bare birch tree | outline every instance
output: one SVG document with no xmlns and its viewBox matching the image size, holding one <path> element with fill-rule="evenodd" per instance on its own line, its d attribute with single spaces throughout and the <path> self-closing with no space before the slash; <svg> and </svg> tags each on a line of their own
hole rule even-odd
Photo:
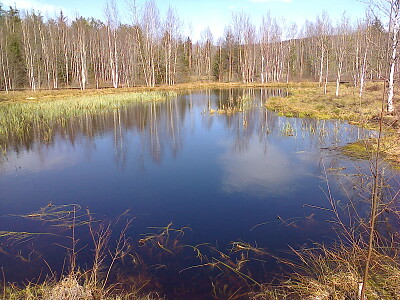
<svg viewBox="0 0 400 300">
<path fill-rule="evenodd" d="M 333 39 L 333 48 L 335 56 L 336 64 L 336 93 L 335 91 L 336 96 L 339 96 L 341 79 L 345 61 L 347 55 L 349 44 L 350 29 L 349 20 L 344 14 L 341 21 L 336 28 Z"/>
<path fill-rule="evenodd" d="M 382 12 L 385 16 L 389 18 L 389 26 L 388 31 L 390 43 L 388 43 L 389 50 L 388 48 L 387 50 L 389 54 L 387 63 L 389 68 L 388 75 L 388 84 L 387 107 L 387 112 L 391 114 L 394 112 L 394 94 L 395 72 L 397 60 L 398 59 L 397 46 L 399 37 L 400 27 L 400 0 L 367 0 L 362 2 L 367 2 L 371 7 L 373 11 L 376 10 Z"/>
<path fill-rule="evenodd" d="M 109 60 L 109 62 L 111 73 L 112 83 L 114 88 L 117 88 L 119 84 L 119 56 L 117 44 L 117 39 L 118 29 L 120 25 L 119 21 L 118 10 L 116 4 L 114 0 L 108 0 L 106 3 L 105 10 L 107 34 Z"/>
<path fill-rule="evenodd" d="M 397 52 L 397 48 L 399 36 L 400 26 L 400 0 L 390 0 L 390 23 L 389 28 L 390 42 L 391 40 L 390 47 L 391 45 L 390 51 L 389 72 L 388 98 L 387 101 L 387 113 L 394 113 L 394 105 L 393 101 L 394 95 L 394 84 L 395 68 L 398 56 Z"/>
<path fill-rule="evenodd" d="M 87 37 L 87 23 L 85 19 L 81 17 L 76 19 L 73 23 L 73 41 L 74 39 L 73 48 L 73 59 L 72 57 L 73 65 L 73 70 L 77 79 L 78 79 L 80 88 L 83 90 L 86 88 L 87 82 L 87 47 L 86 43 Z"/>
<path fill-rule="evenodd" d="M 318 16 L 316 21 L 315 28 L 315 33 L 317 41 L 317 51 L 320 53 L 316 55 L 319 57 L 319 82 L 320 86 L 324 77 L 324 66 L 329 66 L 328 47 L 328 41 L 329 29 L 330 20 L 327 13 L 323 12 L 322 14 Z"/>
<path fill-rule="evenodd" d="M 162 44 L 164 55 L 164 63 L 165 83 L 169 85 L 173 85 L 176 80 L 176 72 L 178 56 L 178 41 L 180 38 L 180 28 L 181 24 L 179 19 L 175 11 L 169 6 L 167 13 L 166 18 L 164 25 L 164 32 L 162 40 Z"/>
</svg>

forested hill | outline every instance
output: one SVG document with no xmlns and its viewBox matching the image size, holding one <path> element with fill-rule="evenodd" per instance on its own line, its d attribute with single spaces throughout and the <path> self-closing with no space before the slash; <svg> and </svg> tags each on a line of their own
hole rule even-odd
<svg viewBox="0 0 400 300">
<path fill-rule="evenodd" d="M 323 13 L 299 28 L 294 24 L 283 23 L 266 12 L 260 26 L 256 27 L 246 13 L 233 14 L 231 24 L 227 25 L 223 37 L 216 39 L 209 29 L 204 30 L 201 41 L 194 41 L 181 33 L 183 25 L 178 15 L 171 8 L 165 16 L 161 16 L 154 1 L 148 1 L 141 10 L 131 9 L 131 24 L 121 24 L 115 7 L 110 7 L 105 22 L 80 17 L 70 20 L 61 11 L 57 18 L 44 18 L 40 12 L 21 12 L 14 8 L 0 8 L 0 90 L 27 88 L 34 90 L 70 87 L 116 87 L 142 85 L 171 84 L 196 80 L 280 82 L 304 80 L 350 82 L 361 87 L 365 79 L 379 79 L 387 69 L 385 59 L 387 32 L 378 19 L 364 19 L 354 23 L 344 16 L 341 20 L 331 20 L 328 14 Z"/>
</svg>

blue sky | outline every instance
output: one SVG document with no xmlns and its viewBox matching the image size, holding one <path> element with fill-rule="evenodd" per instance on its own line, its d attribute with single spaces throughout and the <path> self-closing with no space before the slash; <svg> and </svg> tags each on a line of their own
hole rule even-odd
<svg viewBox="0 0 400 300">
<path fill-rule="evenodd" d="M 183 34 L 190 35 L 195 39 L 200 38 L 200 33 L 205 27 L 209 26 L 213 35 L 217 38 L 223 34 L 225 25 L 230 24 L 232 13 L 244 11 L 250 15 L 254 24 L 258 25 L 263 15 L 270 11 L 272 17 L 284 18 L 287 23 L 295 22 L 300 26 L 307 20 L 314 20 L 317 14 L 323 11 L 327 11 L 332 20 L 339 20 L 344 12 L 354 20 L 358 18 L 364 18 L 366 7 L 361 1 L 355 0 L 156 0 L 156 2 L 161 14 L 164 15 L 169 6 L 175 9 L 184 23 Z M 86 17 L 92 16 L 98 19 L 104 19 L 104 12 L 105 0 L 0 0 L 5 5 L 17 6 L 20 9 L 33 9 L 42 11 L 45 15 L 54 16 L 61 8 L 68 16 L 72 17 L 79 15 Z M 117 5 L 122 19 L 126 18 L 126 0 L 116 0 Z M 136 0 L 138 4 L 146 2 L 144 0 Z"/>
</svg>

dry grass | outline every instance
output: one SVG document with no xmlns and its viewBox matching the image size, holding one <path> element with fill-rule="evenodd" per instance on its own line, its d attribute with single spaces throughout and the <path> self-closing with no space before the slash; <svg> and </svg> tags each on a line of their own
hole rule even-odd
<svg viewBox="0 0 400 300">
<path fill-rule="evenodd" d="M 297 299 L 318 300 L 335 300 L 360 299 L 360 288 L 365 262 L 366 250 L 357 246 L 349 247 L 342 245 L 329 249 L 320 244 L 316 249 L 304 249 L 296 252 L 301 262 L 297 264 L 286 262 L 292 266 L 293 272 L 278 285 L 273 286 L 269 285 L 264 286 L 261 291 L 253 294 L 252 299 L 259 300 Z M 374 252 L 371 273 L 367 286 L 366 295 L 368 299 L 395 300 L 400 298 L 400 267 L 399 262 L 388 256 L 382 253 Z"/>
<path fill-rule="evenodd" d="M 378 116 L 381 108 L 381 102 L 382 88 L 380 84 L 375 82 L 373 91 L 366 92 L 361 99 L 358 95 L 358 90 L 352 86 L 342 86 L 340 94 L 337 98 L 335 95 L 335 86 L 331 85 L 328 86 L 327 94 L 325 94 L 323 88 L 317 86 L 297 87 L 289 86 L 289 97 L 277 97 L 270 99 L 266 105 L 272 110 L 276 111 L 280 114 L 292 117 L 307 117 L 321 119 L 336 119 L 349 120 L 360 124 L 365 125 L 373 119 Z"/>
<path fill-rule="evenodd" d="M 49 289 L 49 291 L 45 294 L 45 298 L 57 300 L 78 300 L 89 299 L 93 298 L 92 296 L 92 292 L 90 288 L 86 288 L 79 283 L 76 276 L 71 275 L 66 277 L 62 280 Z"/>
<path fill-rule="evenodd" d="M 395 133 L 388 135 L 383 138 L 383 153 L 386 158 L 390 161 L 393 162 L 394 167 L 398 169 L 400 168 L 400 134 L 398 133 Z"/>
<path fill-rule="evenodd" d="M 15 285 L 9 285 L 5 288 L 3 288 L 1 299 L 4 300 L 83 300 L 163 300 L 164 298 L 155 293 L 150 293 L 142 295 L 136 291 L 114 292 L 109 290 L 107 294 L 91 286 L 78 281 L 79 280 L 75 275 L 70 275 L 57 282 L 49 280 L 41 284 L 30 283 L 23 287 L 18 287 Z"/>
</svg>

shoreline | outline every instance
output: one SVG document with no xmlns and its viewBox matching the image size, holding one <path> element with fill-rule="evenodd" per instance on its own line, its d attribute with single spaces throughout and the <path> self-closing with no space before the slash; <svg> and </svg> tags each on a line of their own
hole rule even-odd
<svg viewBox="0 0 400 300">
<path fill-rule="evenodd" d="M 5 92 L 6 91 L 0 91 L 0 104 L 4 101 L 29 100 L 46 99 L 54 97 L 55 98 L 60 98 L 103 95 L 114 94 L 119 94 L 139 92 L 162 91 L 175 91 L 192 90 L 206 88 L 215 88 L 219 89 L 226 88 L 283 88 L 307 86 L 317 86 L 318 84 L 313 82 L 295 83 L 269 83 L 265 84 L 257 83 L 248 83 L 248 84 L 237 82 L 220 82 L 198 81 L 200 82 L 183 83 L 172 85 L 160 85 L 153 87 L 142 86 L 130 87 L 122 87 L 116 88 L 108 87 L 97 89 L 87 89 L 83 90 L 76 88 L 66 88 L 54 90 L 45 89 L 34 91 L 30 90 L 30 89 Z"/>
</svg>

